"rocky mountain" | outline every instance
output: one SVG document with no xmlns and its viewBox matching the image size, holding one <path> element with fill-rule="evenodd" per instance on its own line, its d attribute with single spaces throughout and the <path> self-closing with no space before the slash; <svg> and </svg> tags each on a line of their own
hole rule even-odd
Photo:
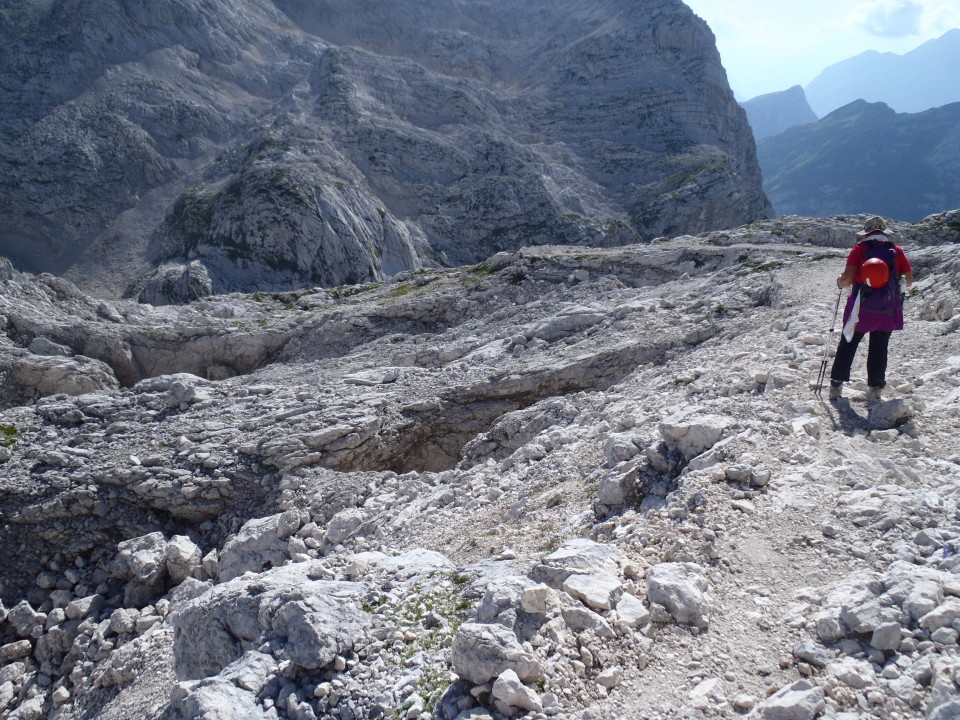
<svg viewBox="0 0 960 720">
<path fill-rule="evenodd" d="M 787 90 L 758 96 L 742 103 L 756 140 L 776 135 L 789 128 L 814 122 L 818 119 L 808 103 L 802 87 L 798 85 Z"/>
<path fill-rule="evenodd" d="M 821 117 L 858 99 L 884 103 L 901 113 L 917 113 L 939 106 L 960 102 L 960 79 L 952 68 L 960 67 L 960 29 L 953 29 L 938 38 L 926 42 L 915 49 L 902 55 L 869 51 L 828 67 L 805 87 L 806 96 L 817 115 Z"/>
<path fill-rule="evenodd" d="M 833 283 L 863 217 L 790 218 L 618 249 L 546 246 L 499 253 L 478 265 L 402 273 L 387 282 L 323 289 L 215 296 L 176 308 L 91 298 L 55 275 L 28 275 L 0 263 L 1 368 L 0 423 L 0 712 L 12 719 L 145 718 L 622 718 L 955 718 L 960 708 L 960 461 L 960 316 L 960 210 L 893 225 L 919 280 L 906 305 L 907 329 L 894 337 L 884 401 L 866 404 L 858 378 L 838 404 L 819 401 L 810 388 L 824 357 L 837 292 Z"/>
<path fill-rule="evenodd" d="M 115 0 L 32 0 L 4 7 L 0 19 L 0 250 L 21 270 L 60 274 L 103 297 L 125 292 L 157 302 L 188 299 L 214 292 L 338 285 L 376 280 L 403 270 L 476 262 L 499 250 L 550 243 L 613 246 L 659 236 L 734 226 L 769 213 L 748 125 L 728 86 L 709 28 L 678 0 L 518 2 L 301 0 L 167 0 L 133 5 Z"/>
<path fill-rule="evenodd" d="M 758 142 L 758 153 L 764 177 L 764 187 L 778 214 L 825 216 L 848 212 L 875 213 L 910 221 L 956 206 L 960 197 L 960 102 L 915 114 L 898 114 L 884 104 L 857 101 L 834 112 L 819 121 Z"/>
</svg>

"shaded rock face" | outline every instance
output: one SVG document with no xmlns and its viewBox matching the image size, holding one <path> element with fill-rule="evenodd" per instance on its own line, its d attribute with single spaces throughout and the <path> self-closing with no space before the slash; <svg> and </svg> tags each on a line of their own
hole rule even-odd
<svg viewBox="0 0 960 720">
<path fill-rule="evenodd" d="M 79 2 L 21 6 L 8 12 L 0 31 L 17 41 L 4 42 L 0 65 L 11 80 L 0 92 L 5 111 L 0 117 L 0 250 L 21 269 L 62 273 L 104 294 L 142 291 L 145 280 L 127 286 L 134 267 L 198 260 L 208 269 L 214 292 L 367 282 L 407 269 L 477 261 L 499 250 L 546 243 L 616 245 L 664 235 L 731 227 L 768 214 L 749 128 L 729 89 L 709 29 L 677 0 L 608 0 L 585 9 L 575 2 L 533 3 L 388 2 L 375 4 L 250 0 L 223 8 L 214 0 L 202 6 L 171 0 L 136 8 Z"/>
</svg>

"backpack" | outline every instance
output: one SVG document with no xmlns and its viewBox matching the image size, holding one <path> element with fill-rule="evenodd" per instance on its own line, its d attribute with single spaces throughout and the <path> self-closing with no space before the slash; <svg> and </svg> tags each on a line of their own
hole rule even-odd
<svg viewBox="0 0 960 720">
<path fill-rule="evenodd" d="M 889 278 L 887 284 L 878 288 L 872 288 L 863 282 L 858 285 L 860 296 L 860 315 L 861 321 L 892 319 L 902 310 L 902 300 L 899 288 L 899 281 L 896 269 L 896 250 L 893 242 L 871 238 L 863 241 L 864 245 L 864 261 L 873 258 L 878 258 L 886 262 L 889 268 Z"/>
</svg>

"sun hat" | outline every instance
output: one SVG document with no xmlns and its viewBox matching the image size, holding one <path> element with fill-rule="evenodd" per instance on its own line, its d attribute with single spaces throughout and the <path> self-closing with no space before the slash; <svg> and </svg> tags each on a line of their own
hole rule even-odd
<svg viewBox="0 0 960 720">
<path fill-rule="evenodd" d="M 886 235 L 892 234 L 887 230 L 886 221 L 881 216 L 873 216 L 867 220 L 864 224 L 863 230 L 856 233 L 858 238 L 864 238 L 872 234 L 879 233 Z"/>
</svg>

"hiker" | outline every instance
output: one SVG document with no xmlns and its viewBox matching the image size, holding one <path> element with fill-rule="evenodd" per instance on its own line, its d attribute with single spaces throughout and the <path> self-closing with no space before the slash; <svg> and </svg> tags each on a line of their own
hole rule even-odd
<svg viewBox="0 0 960 720">
<path fill-rule="evenodd" d="M 846 302 L 843 318 L 844 325 L 831 372 L 830 400 L 838 400 L 842 395 L 842 383 L 850 380 L 851 368 L 858 345 L 865 334 L 870 334 L 867 361 L 867 400 L 879 401 L 886 382 L 888 344 L 892 331 L 903 329 L 903 299 L 900 282 L 905 279 L 907 288 L 913 284 L 912 268 L 902 248 L 888 239 L 890 234 L 883 218 L 874 216 L 866 221 L 862 231 L 857 233 L 857 241 L 848 256 L 844 271 L 837 279 L 838 289 L 854 286 Z"/>
</svg>

